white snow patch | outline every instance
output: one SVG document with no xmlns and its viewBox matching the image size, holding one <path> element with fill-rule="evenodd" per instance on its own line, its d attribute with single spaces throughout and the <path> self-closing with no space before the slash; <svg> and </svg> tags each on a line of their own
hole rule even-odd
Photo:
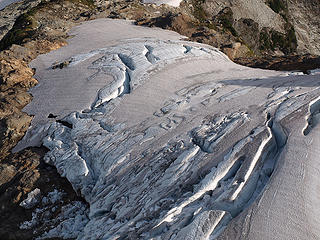
<svg viewBox="0 0 320 240">
<path fill-rule="evenodd" d="M 143 0 L 144 3 L 153 3 L 157 5 L 165 4 L 175 7 L 179 7 L 180 3 L 183 0 Z"/>
<path fill-rule="evenodd" d="M 27 198 L 20 203 L 19 205 L 24 208 L 26 209 L 30 209 L 36 206 L 40 201 L 41 196 L 41 192 L 40 189 L 37 188 L 35 189 L 29 193 L 28 194 Z"/>
</svg>

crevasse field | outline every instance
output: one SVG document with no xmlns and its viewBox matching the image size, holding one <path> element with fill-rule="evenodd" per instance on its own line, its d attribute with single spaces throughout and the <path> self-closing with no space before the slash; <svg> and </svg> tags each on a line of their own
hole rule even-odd
<svg viewBox="0 0 320 240">
<path fill-rule="evenodd" d="M 319 199 L 320 113 L 320 75 L 315 71 L 309 75 L 298 73 L 268 71 L 244 67 L 231 62 L 223 53 L 207 45 L 184 41 L 182 36 L 170 31 L 133 26 L 130 21 L 99 19 L 75 27 L 69 34 L 74 36 L 66 47 L 38 57 L 30 65 L 36 68 L 39 84 L 31 90 L 33 101 L 23 110 L 34 116 L 32 126 L 22 141 L 15 147 L 16 151 L 28 146 L 38 146 L 42 144 L 50 150 L 44 160 L 57 168 L 59 173 L 70 181 L 74 189 L 82 195 L 91 207 L 80 211 L 65 211 L 65 221 L 41 237 L 73 237 L 79 239 L 233 239 L 240 237 L 248 239 L 320 239 Z M 243 229 L 239 232 L 233 230 L 239 226 Z"/>
</svg>

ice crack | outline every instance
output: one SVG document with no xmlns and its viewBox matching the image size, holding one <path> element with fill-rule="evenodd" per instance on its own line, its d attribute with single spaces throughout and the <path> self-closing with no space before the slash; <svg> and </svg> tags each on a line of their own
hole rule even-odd
<svg viewBox="0 0 320 240">
<path fill-rule="evenodd" d="M 160 58 L 154 55 L 153 52 L 154 48 L 148 45 L 145 45 L 145 47 L 147 51 L 145 54 L 145 56 L 147 59 L 151 64 L 155 64 L 156 62 L 160 60 Z"/>
<path fill-rule="evenodd" d="M 307 117 L 306 118 L 307 123 L 305 128 L 303 130 L 303 135 L 308 135 L 312 129 L 313 128 L 320 122 L 320 96 L 309 103 L 309 113 Z"/>
</svg>

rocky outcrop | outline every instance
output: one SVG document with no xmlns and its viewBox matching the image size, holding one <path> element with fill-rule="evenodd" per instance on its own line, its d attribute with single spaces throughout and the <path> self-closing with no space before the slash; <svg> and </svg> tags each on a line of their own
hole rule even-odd
<svg viewBox="0 0 320 240">
<path fill-rule="evenodd" d="M 239 64 L 249 66 L 249 67 L 267 69 L 287 71 L 301 71 L 306 74 L 310 74 L 310 69 L 315 69 L 319 68 L 320 64 L 320 57 L 313 55 L 291 55 L 287 56 L 266 56 L 263 58 L 237 58 L 233 60 Z"/>
<path fill-rule="evenodd" d="M 319 24 L 318 17 L 320 13 L 320 9 L 318 1 L 301 1 L 293 0 L 289 1 L 279 0 L 251 0 L 247 1 L 241 0 L 207 0 L 205 1 L 191 0 L 189 2 L 194 9 L 190 11 L 201 23 L 208 22 L 216 28 L 220 25 L 224 31 L 238 38 L 253 51 L 256 55 L 267 54 L 271 54 L 275 55 L 293 53 L 304 54 L 308 53 L 318 55 L 320 46 L 319 41 Z"/>
<path fill-rule="evenodd" d="M 3 157 L 9 154 L 9 150 L 22 138 L 28 128 L 31 121 L 32 117 L 21 111 L 23 107 L 27 105 L 31 101 L 32 97 L 27 92 L 29 89 L 37 84 L 37 80 L 33 78 L 34 73 L 34 69 L 29 68 L 28 64 L 31 59 L 35 57 L 40 53 L 44 53 L 57 48 L 64 44 L 63 42 L 58 42 L 52 43 L 48 41 L 41 41 L 37 42 L 33 42 L 23 47 L 22 46 L 14 45 L 8 50 L 2 51 L 0 54 L 0 75 L 1 83 L 0 87 L 1 91 L 0 95 L 1 99 L 0 108 L 0 152 L 2 157 Z"/>
<path fill-rule="evenodd" d="M 315 0 L 288 0 L 288 8 L 289 18 L 295 29 L 298 44 L 297 53 L 308 53 L 318 55 L 320 55 L 320 23 L 319 19 L 320 11 L 320 6 L 319 1 Z"/>
<path fill-rule="evenodd" d="M 244 44 L 248 46 L 255 55 L 268 54 L 278 54 L 277 51 L 287 54 L 296 51 L 296 40 L 293 26 L 288 20 L 288 9 L 286 4 L 281 5 L 282 9 L 276 9 L 269 1 L 255 0 L 246 1 L 240 0 L 232 0 L 228 1 L 220 0 L 209 0 L 202 3 L 198 0 L 196 5 L 203 13 L 204 18 L 210 21 L 223 32 L 228 32 Z"/>
<path fill-rule="evenodd" d="M 219 14 L 223 10 L 226 8 L 230 8 L 232 10 L 233 14 L 234 21 L 238 21 L 241 19 L 251 19 L 258 24 L 259 28 L 261 29 L 264 27 L 272 28 L 277 31 L 284 32 L 284 20 L 267 5 L 264 0 L 246 0 L 248 1 L 240 0 L 207 0 L 204 4 L 204 8 L 209 16 L 215 16 Z"/>
<path fill-rule="evenodd" d="M 16 19 L 21 15 L 32 8 L 38 5 L 41 1 L 42 0 L 29 0 L 27 1 L 23 1 L 12 4 L 8 6 L 4 9 L 0 11 L 0 39 L 2 39 L 5 34 L 11 29 L 14 24 Z"/>
</svg>

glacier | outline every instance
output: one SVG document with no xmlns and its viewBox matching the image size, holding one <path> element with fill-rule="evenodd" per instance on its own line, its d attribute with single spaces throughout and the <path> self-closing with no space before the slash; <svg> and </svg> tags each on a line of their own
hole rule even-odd
<svg viewBox="0 0 320 240">
<path fill-rule="evenodd" d="M 35 76 L 40 83 L 31 90 L 34 99 L 24 110 L 34 116 L 32 125 L 24 138 L 14 150 L 17 151 L 25 147 L 43 145 L 49 149 L 43 160 L 57 168 L 60 175 L 68 179 L 76 192 L 83 196 L 90 206 L 88 210 L 88 219 L 73 227 L 79 239 L 215 239 L 234 234 L 230 233 L 232 226 L 245 217 L 248 211 L 255 211 L 255 220 L 250 224 L 257 227 L 247 230 L 247 239 L 269 239 L 270 230 L 279 228 L 275 239 L 291 239 L 295 235 L 307 236 L 298 239 L 310 239 L 306 229 L 315 236 L 320 236 L 318 224 L 309 224 L 307 229 L 293 227 L 296 221 L 305 219 L 306 215 L 298 212 L 291 216 L 296 207 L 306 203 L 307 218 L 317 222 L 314 208 L 319 199 L 312 188 L 306 190 L 303 186 L 313 183 L 319 175 L 319 169 L 308 176 L 306 172 L 313 171 L 319 157 L 319 113 L 320 75 L 316 72 L 309 75 L 253 69 L 235 64 L 217 49 L 207 45 L 185 41 L 184 37 L 172 32 L 135 26 L 129 21 L 121 20 L 99 19 L 81 24 L 70 32 L 74 36 L 66 47 L 38 57 L 30 65 L 38 70 Z M 70 236 L 65 227 L 57 227 L 49 231 L 48 237 Z M 295 184 L 291 179 L 303 170 L 303 179 Z M 278 191 L 284 192 L 278 202 L 274 200 Z M 284 202 L 291 204 L 290 211 L 283 210 Z M 294 198 L 294 190 L 303 192 Z M 281 223 L 286 224 L 292 228 L 281 228 Z M 282 209 L 282 216 L 276 212 Z M 292 167 L 283 168 L 284 164 Z"/>
</svg>

